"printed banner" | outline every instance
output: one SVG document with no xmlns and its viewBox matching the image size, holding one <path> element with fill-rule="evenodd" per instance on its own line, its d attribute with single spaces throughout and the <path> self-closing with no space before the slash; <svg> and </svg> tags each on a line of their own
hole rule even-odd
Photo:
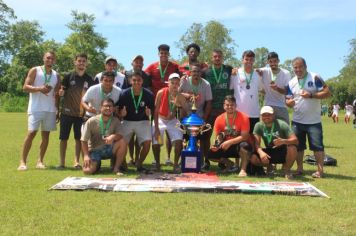
<svg viewBox="0 0 356 236">
<path fill-rule="evenodd" d="M 327 197 L 327 195 L 309 183 L 293 182 L 259 182 L 237 181 L 222 181 L 210 179 L 206 180 L 203 178 L 195 180 L 189 177 L 187 178 L 181 177 L 179 178 L 162 180 L 160 179 L 145 179 L 101 178 L 73 177 L 68 177 L 57 184 L 50 188 L 50 190 L 85 190 L 92 189 L 104 191 L 125 192 L 158 192 L 163 193 L 186 192 L 202 192 L 225 193 L 273 194 L 284 195 L 304 196 Z"/>
</svg>

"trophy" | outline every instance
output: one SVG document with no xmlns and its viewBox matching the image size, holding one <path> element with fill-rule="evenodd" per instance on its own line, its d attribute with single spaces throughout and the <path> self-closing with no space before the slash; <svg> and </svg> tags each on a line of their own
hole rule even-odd
<svg viewBox="0 0 356 236">
<path fill-rule="evenodd" d="M 203 119 L 200 118 L 198 114 L 196 114 L 196 106 L 195 104 L 196 96 L 193 95 L 193 104 L 191 109 L 192 113 L 187 117 L 183 118 L 181 122 L 177 124 L 177 128 L 181 130 L 183 134 L 187 134 L 189 138 L 188 143 L 184 148 L 181 154 L 181 169 L 182 173 L 193 172 L 197 173 L 201 172 L 201 152 L 197 143 L 197 136 L 211 129 L 211 125 L 205 123 Z"/>
</svg>

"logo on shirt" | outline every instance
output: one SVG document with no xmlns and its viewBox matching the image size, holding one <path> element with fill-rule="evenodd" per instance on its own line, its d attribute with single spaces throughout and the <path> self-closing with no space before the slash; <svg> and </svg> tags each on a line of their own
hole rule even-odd
<svg viewBox="0 0 356 236">
<path fill-rule="evenodd" d="M 307 84 L 309 88 L 312 87 L 313 87 L 313 82 L 311 81 L 310 80 Z"/>
</svg>

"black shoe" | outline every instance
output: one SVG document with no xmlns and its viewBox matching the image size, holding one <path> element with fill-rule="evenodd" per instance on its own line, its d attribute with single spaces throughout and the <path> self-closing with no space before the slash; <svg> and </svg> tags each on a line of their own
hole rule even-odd
<svg viewBox="0 0 356 236">
<path fill-rule="evenodd" d="M 220 163 L 219 161 L 218 166 L 221 170 L 222 170 L 226 169 L 226 165 L 224 163 Z"/>
</svg>

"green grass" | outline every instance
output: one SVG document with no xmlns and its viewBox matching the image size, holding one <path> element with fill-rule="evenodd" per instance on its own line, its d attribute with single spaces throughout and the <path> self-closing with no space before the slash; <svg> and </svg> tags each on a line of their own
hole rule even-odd
<svg viewBox="0 0 356 236">
<path fill-rule="evenodd" d="M 165 194 L 159 193 L 129 193 L 89 191 L 47 191 L 51 186 L 68 176 L 83 176 L 82 172 L 71 169 L 60 171 L 53 169 L 58 163 L 59 150 L 58 131 L 52 133 L 45 161 L 49 169 L 36 171 L 35 167 L 39 146 L 39 136 L 34 140 L 28 163 L 29 171 L 21 172 L 16 170 L 19 163 L 21 148 L 27 127 L 27 118 L 25 113 L 0 113 L 0 144 L 1 171 L 0 186 L 0 213 L 1 218 L 0 235 L 199 235 L 356 235 L 356 181 L 355 140 L 356 129 L 340 120 L 340 124 L 333 124 L 329 118 L 323 118 L 324 136 L 326 152 L 338 160 L 338 167 L 326 167 L 326 179 L 313 179 L 309 176 L 316 167 L 305 165 L 308 175 L 296 180 L 311 183 L 331 197 L 330 199 L 322 198 L 268 195 L 226 194 L 188 193 Z M 67 165 L 72 165 L 73 150 L 74 142 L 70 140 L 67 155 Z M 106 167 L 99 176 L 114 177 Z M 222 179 L 238 180 L 237 175 L 226 175 Z M 272 181 L 268 178 L 246 178 L 253 181 Z M 152 157 L 151 153 L 145 163 L 151 163 Z M 135 172 L 131 171 L 128 177 L 136 177 Z M 282 177 L 275 177 L 274 181 L 283 181 Z"/>
</svg>

